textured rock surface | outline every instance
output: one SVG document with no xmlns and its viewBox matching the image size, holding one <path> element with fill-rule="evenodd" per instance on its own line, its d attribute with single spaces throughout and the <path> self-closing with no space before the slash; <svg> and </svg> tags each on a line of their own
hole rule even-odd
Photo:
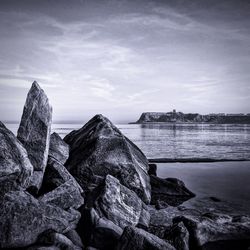
<svg viewBox="0 0 250 250">
<path fill-rule="evenodd" d="M 130 141 L 106 118 L 101 115 L 96 115 L 83 127 L 77 131 L 73 131 L 63 139 L 70 145 L 70 153 L 69 158 L 66 163 L 66 166 L 84 189 L 90 184 L 85 182 L 85 170 L 90 167 L 94 175 L 101 176 L 105 176 L 108 174 L 115 176 L 121 183 L 137 193 L 140 198 L 146 203 L 150 203 L 150 181 L 147 173 L 148 169 L 148 163 L 146 158 L 139 148 Z"/>
<path fill-rule="evenodd" d="M 151 203 L 156 205 L 158 201 L 161 201 L 169 205 L 173 206 L 177 206 L 181 204 L 185 201 L 195 196 L 190 190 L 188 190 L 183 182 L 175 178 L 170 178 L 162 179 L 158 177 L 151 175 L 150 178 L 151 185 L 152 191 L 152 197 Z"/>
<path fill-rule="evenodd" d="M 20 191 L 16 192 L 10 192 L 5 195 L 1 201 L 0 206 L 0 247 L 5 248 L 28 246 L 36 242 L 38 236 L 45 231 L 50 229 L 62 233 L 74 229 L 80 218 L 80 214 L 78 212 L 72 213 L 67 212 L 59 208 L 39 201 L 27 192 Z"/>
<path fill-rule="evenodd" d="M 79 208 L 83 203 L 84 205 L 84 200 L 79 189 L 79 186 L 75 184 L 75 182 L 71 179 L 58 187 L 52 191 L 46 194 L 39 198 L 39 200 L 45 203 L 53 205 L 58 206 L 61 208 L 66 210 L 70 208 L 75 208 L 75 209 Z"/>
<path fill-rule="evenodd" d="M 43 194 L 51 191 L 55 189 L 66 182 L 70 180 L 74 183 L 73 185 L 78 187 L 81 193 L 84 191 L 82 189 L 75 179 L 63 165 L 52 157 L 48 157 L 48 163 L 44 174 L 42 186 L 39 194 Z"/>
<path fill-rule="evenodd" d="M 187 229 L 182 222 L 179 223 L 175 224 L 166 232 L 165 233 L 164 238 L 168 240 L 176 249 L 177 250 L 189 250 L 189 233 Z"/>
<path fill-rule="evenodd" d="M 112 176 L 107 174 L 106 178 L 105 183 L 103 190 L 101 194 L 97 199 L 94 204 L 94 208 L 95 208 L 100 217 L 105 217 L 113 222 L 120 227 L 123 228 L 127 226 L 136 226 L 139 222 L 142 215 L 145 223 L 149 224 L 150 216 L 146 209 L 145 205 L 138 197 L 135 193 L 124 186 L 120 184 L 119 180 Z"/>
<path fill-rule="evenodd" d="M 250 222 L 241 223 L 243 222 L 233 222 L 232 218 L 228 216 L 215 214 L 213 215 L 211 213 L 201 216 L 190 216 L 186 215 L 174 218 L 174 223 L 183 222 L 185 226 L 188 230 L 190 235 L 190 249 L 196 249 L 203 246 L 207 243 L 213 243 L 213 248 L 210 249 L 218 249 L 218 245 L 216 248 L 216 243 L 220 244 L 221 241 L 228 242 L 228 244 L 224 243 L 224 247 L 227 246 L 226 249 L 232 249 L 227 247 L 229 247 L 232 241 L 238 241 L 239 249 L 242 242 L 248 241 L 250 243 Z M 224 249 L 223 247 L 220 249 Z"/>
<path fill-rule="evenodd" d="M 149 166 L 148 174 L 151 175 L 157 176 L 157 165 L 153 163 L 150 163 Z"/>
<path fill-rule="evenodd" d="M 154 235 L 151 234 L 141 229 L 133 227 L 126 227 L 122 235 L 116 248 L 116 250 L 125 250 L 129 249 L 132 250 L 174 250 L 175 248 L 168 243 Z"/>
<path fill-rule="evenodd" d="M 61 163 L 62 164 L 64 164 L 68 158 L 69 154 L 69 148 L 68 143 L 67 145 L 55 131 L 50 137 L 49 155 L 49 156 L 55 159 Z"/>
<path fill-rule="evenodd" d="M 50 105 L 47 97 L 44 92 L 36 82 L 34 82 L 27 96 L 26 102 L 24 107 L 20 125 L 17 133 L 17 137 L 25 147 L 28 153 L 29 158 L 33 166 L 35 171 L 40 171 L 41 173 L 35 177 L 33 177 L 33 187 L 32 187 L 35 191 L 39 190 L 40 186 L 42 183 L 42 174 L 44 171 L 47 164 L 49 145 L 51 127 L 52 117 L 52 109 Z"/>
<path fill-rule="evenodd" d="M 33 167 L 30 162 L 27 153 L 25 149 L 22 145 L 16 138 L 13 133 L 6 128 L 3 123 L 0 122 L 0 196 L 7 192 L 11 190 L 16 190 L 20 187 L 26 188 L 28 186 L 30 178 L 33 172 Z"/>
</svg>

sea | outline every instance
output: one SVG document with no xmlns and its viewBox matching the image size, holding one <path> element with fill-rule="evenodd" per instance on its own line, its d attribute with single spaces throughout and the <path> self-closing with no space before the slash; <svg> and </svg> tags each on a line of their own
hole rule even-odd
<svg viewBox="0 0 250 250">
<path fill-rule="evenodd" d="M 184 203 L 185 207 L 196 208 L 206 208 L 206 211 L 224 212 L 234 214 L 250 214 L 250 124 L 195 124 L 152 123 L 148 124 L 117 124 L 115 125 L 132 141 L 143 151 L 147 158 L 152 159 L 168 158 L 169 159 L 197 159 L 204 158 L 208 159 L 235 160 L 227 162 L 215 162 L 207 163 L 203 162 L 189 163 L 157 163 L 157 172 L 158 176 L 163 178 L 172 177 L 182 179 L 187 187 L 196 194 L 196 197 Z M 81 128 L 84 124 L 52 124 L 52 132 L 57 132 L 62 138 L 73 130 Z M 7 124 L 5 125 L 16 134 L 18 126 L 18 124 Z M 210 197 L 215 197 L 220 201 L 214 202 Z"/>
</svg>

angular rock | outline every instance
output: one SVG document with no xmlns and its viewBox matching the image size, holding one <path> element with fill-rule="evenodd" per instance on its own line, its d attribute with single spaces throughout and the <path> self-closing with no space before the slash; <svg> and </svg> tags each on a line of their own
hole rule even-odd
<svg viewBox="0 0 250 250">
<path fill-rule="evenodd" d="M 65 210 L 69 210 L 67 209 L 72 208 L 78 209 L 83 203 L 84 205 L 84 199 L 81 195 L 81 193 L 79 189 L 79 186 L 74 183 L 76 182 L 71 179 L 72 180 L 67 181 L 52 191 L 46 194 L 39 198 L 40 201 L 49 204 L 60 207 L 61 208 Z"/>
<path fill-rule="evenodd" d="M 0 196 L 7 192 L 11 190 L 17 190 L 20 188 L 26 188 L 29 184 L 30 178 L 33 173 L 33 167 L 31 164 L 26 151 L 22 145 L 16 138 L 13 133 L 6 128 L 3 123 L 0 122 Z"/>
<path fill-rule="evenodd" d="M 65 142 L 70 145 L 70 151 L 69 158 L 65 165 L 70 172 L 85 190 L 88 186 L 90 184 L 85 182 L 85 170 L 90 167 L 94 175 L 105 177 L 108 174 L 112 175 L 120 180 L 121 184 L 136 192 L 139 197 L 146 203 L 150 202 L 151 191 L 149 177 L 147 173 L 148 169 L 148 162 L 145 156 L 137 146 L 135 145 L 127 138 L 106 118 L 101 115 L 97 115 L 80 129 L 72 132 L 64 138 Z"/>
<path fill-rule="evenodd" d="M 228 216 L 223 215 L 219 216 L 218 214 L 213 215 L 211 213 L 201 216 L 182 216 L 174 218 L 173 223 L 183 222 L 185 226 L 188 230 L 190 235 L 190 248 L 193 249 L 199 248 L 210 249 L 231 249 L 230 245 L 234 242 L 237 242 L 237 249 L 242 249 L 242 245 L 244 246 L 247 241 L 250 245 L 250 223 L 248 222 L 243 223 L 239 222 L 233 222 L 232 219 L 230 220 Z"/>
<path fill-rule="evenodd" d="M 74 183 L 73 185 L 78 187 L 78 188 L 82 194 L 83 193 L 82 189 L 75 179 L 63 165 L 58 161 L 51 157 L 48 158 L 48 163 L 44 174 L 42 186 L 39 193 L 41 195 L 51 191 L 55 189 L 66 182 L 70 180 Z"/>
<path fill-rule="evenodd" d="M 135 192 L 131 190 L 120 184 L 119 180 L 114 177 L 110 175 L 106 175 L 105 184 L 103 190 L 101 194 L 94 203 L 94 207 L 97 212 L 101 217 L 105 217 L 113 222 L 120 227 L 123 228 L 127 226 L 136 226 L 139 222 L 144 220 L 145 226 L 149 224 L 150 216 L 146 209 L 145 204 L 138 197 Z M 141 219 L 141 217 L 142 216 L 145 218 Z"/>
<path fill-rule="evenodd" d="M 55 159 L 62 164 L 64 164 L 68 158 L 69 154 L 69 145 L 65 143 L 59 135 L 55 132 L 50 136 L 49 156 L 50 157 Z"/>
<path fill-rule="evenodd" d="M 32 86 L 27 96 L 25 105 L 24 107 L 20 125 L 17 133 L 17 137 L 24 146 L 28 152 L 28 156 L 34 168 L 34 171 L 40 171 L 41 173 L 33 178 L 32 176 L 33 182 L 32 180 L 33 185 L 30 189 L 36 193 L 39 189 L 42 182 L 42 173 L 44 172 L 47 162 L 49 147 L 50 136 L 52 117 L 52 109 L 49 103 L 47 96 L 37 83 L 38 82 L 33 82 Z"/>
<path fill-rule="evenodd" d="M 176 250 L 189 250 L 189 233 L 187 229 L 182 222 L 175 224 L 166 232 L 165 233 L 164 238 L 176 248 Z"/>
<path fill-rule="evenodd" d="M 67 212 L 58 207 L 53 206 L 42 202 L 36 199 L 27 192 L 21 191 L 15 192 L 13 191 L 6 194 L 1 201 L 0 206 L 0 248 L 11 248 L 28 246 L 36 242 L 38 236 L 45 231 L 50 229 L 60 233 L 63 233 L 75 228 L 80 218 L 80 212 L 71 213 Z"/>
<path fill-rule="evenodd" d="M 151 196 L 152 196 L 151 204 L 155 205 L 161 201 L 161 207 L 165 203 L 172 206 L 177 206 L 181 204 L 185 201 L 195 196 L 196 195 L 189 190 L 188 190 L 183 182 L 175 178 L 170 178 L 162 179 L 158 177 L 151 175 L 150 178 L 152 192 Z"/>
<path fill-rule="evenodd" d="M 75 245 L 82 248 L 84 247 L 81 239 L 79 235 L 76 230 L 71 230 L 69 231 L 63 234 L 72 241 L 74 245 Z"/>
<path fill-rule="evenodd" d="M 147 232 L 142 229 L 137 228 L 133 227 L 126 227 L 122 235 L 116 248 L 116 250 L 128 250 L 126 249 L 135 250 L 174 250 L 175 248 L 171 245 L 163 240 L 154 235 Z"/>
<path fill-rule="evenodd" d="M 123 229 L 127 226 L 139 226 L 145 228 L 149 227 L 150 215 L 144 202 L 137 196 L 135 192 L 120 184 L 119 180 L 110 175 L 107 175 L 104 184 L 100 185 L 91 193 L 86 201 L 85 208 L 82 214 L 83 222 L 79 223 L 84 227 L 80 231 L 84 233 L 83 237 L 85 245 L 96 247 L 102 249 L 113 249 L 122 233 Z"/>
</svg>

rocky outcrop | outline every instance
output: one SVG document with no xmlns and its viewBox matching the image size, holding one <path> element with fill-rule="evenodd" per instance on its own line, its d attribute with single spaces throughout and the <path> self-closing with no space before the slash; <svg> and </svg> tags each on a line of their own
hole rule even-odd
<svg viewBox="0 0 250 250">
<path fill-rule="evenodd" d="M 118 179 L 124 185 L 135 192 L 144 202 L 149 203 L 150 201 L 150 186 L 149 177 L 147 173 L 148 169 L 148 163 L 146 158 L 139 148 L 135 145 L 127 138 L 106 118 L 101 115 L 97 115 L 80 129 L 72 132 L 63 139 L 70 145 L 70 154 L 65 166 L 85 190 L 88 186 L 90 184 L 85 182 L 85 172 L 87 168 L 90 168 L 94 175 L 105 177 L 108 174 L 112 175 Z"/>
<path fill-rule="evenodd" d="M 0 247 L 2 248 L 21 247 L 28 246 L 36 242 L 38 236 L 45 231 L 50 229 L 60 233 L 66 232 L 75 228 L 80 218 L 80 214 L 76 212 L 72 213 L 67 212 L 58 207 L 47 204 L 36 199 L 28 193 L 23 191 L 13 191 L 6 194 L 5 195 L 0 204 Z"/>
<path fill-rule="evenodd" d="M 50 140 L 49 153 L 49 157 L 55 159 L 62 164 L 64 164 L 68 158 L 69 156 L 69 145 L 64 142 L 59 135 L 55 132 L 52 135 L 51 133 Z"/>
<path fill-rule="evenodd" d="M 249 124 L 250 122 L 250 115 L 237 114 L 233 115 L 227 114 L 228 115 L 222 114 L 215 114 L 203 115 L 196 113 L 185 113 L 187 114 L 180 112 L 146 112 L 142 113 L 139 119 L 136 123 L 142 124 L 147 123 L 177 122 L 178 123 L 215 123 L 228 124 L 232 123 L 245 124 Z"/>
<path fill-rule="evenodd" d="M 17 137 L 25 147 L 28 153 L 29 158 L 34 168 L 34 171 L 40 172 L 34 175 L 31 181 L 30 188 L 33 192 L 37 192 L 39 190 L 42 183 L 43 174 L 45 170 L 47 163 L 50 136 L 52 117 L 52 109 L 49 103 L 47 96 L 37 83 L 38 82 L 34 82 L 27 96 L 26 102 L 23 111 L 21 122 L 17 133 Z"/>
<path fill-rule="evenodd" d="M 190 216 L 186 215 L 174 218 L 174 223 L 182 222 L 188 230 L 190 235 L 190 249 L 199 249 L 203 247 L 205 249 L 233 249 L 229 246 L 234 242 L 237 242 L 237 249 L 246 249 L 241 247 L 247 242 L 250 244 L 250 222 L 240 222 L 234 221 L 232 217 L 225 215 L 209 213 L 202 216 Z"/>
<path fill-rule="evenodd" d="M 39 198 L 40 201 L 49 204 L 54 205 L 66 210 L 73 208 L 77 209 L 78 208 L 82 205 L 84 204 L 84 200 L 82 196 L 78 185 L 76 185 L 75 181 L 71 179 L 67 181 L 52 191 L 46 194 Z"/>
<path fill-rule="evenodd" d="M 6 128 L 3 123 L 0 122 L 0 196 L 7 192 L 11 190 L 17 190 L 20 188 L 25 188 L 29 185 L 30 177 L 33 173 L 33 167 L 30 162 L 27 153 L 25 149 L 22 145 L 16 138 L 13 133 Z"/>
<path fill-rule="evenodd" d="M 188 190 L 183 182 L 175 178 L 170 178 L 162 179 L 158 177 L 152 175 L 150 176 L 150 180 L 152 191 L 152 197 L 151 203 L 155 205 L 155 204 L 159 204 L 159 208 L 163 208 L 168 206 L 169 205 L 173 206 L 177 206 L 181 204 L 185 201 L 195 196 L 196 195 L 189 190 Z"/>
<path fill-rule="evenodd" d="M 147 232 L 142 229 L 137 228 L 133 227 L 126 227 L 122 235 L 116 248 L 116 250 L 128 250 L 126 249 L 135 250 L 175 250 L 175 248 L 171 245 L 163 240 L 154 235 Z"/>
</svg>

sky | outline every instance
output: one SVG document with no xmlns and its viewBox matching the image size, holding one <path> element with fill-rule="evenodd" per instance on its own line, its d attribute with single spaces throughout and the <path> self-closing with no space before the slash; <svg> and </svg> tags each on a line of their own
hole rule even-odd
<svg viewBox="0 0 250 250">
<path fill-rule="evenodd" d="M 93 0 L 0 0 L 0 121 L 19 121 L 27 93 L 33 81 L 37 81 L 47 94 L 53 107 L 53 122 L 74 121 L 86 121 L 96 114 L 102 113 L 113 121 L 119 123 L 134 121 L 138 119 L 141 113 L 146 111 L 167 112 L 174 109 L 178 111 L 204 114 L 217 112 L 236 113 L 250 113 L 250 1 L 244 0 Z"/>
</svg>

